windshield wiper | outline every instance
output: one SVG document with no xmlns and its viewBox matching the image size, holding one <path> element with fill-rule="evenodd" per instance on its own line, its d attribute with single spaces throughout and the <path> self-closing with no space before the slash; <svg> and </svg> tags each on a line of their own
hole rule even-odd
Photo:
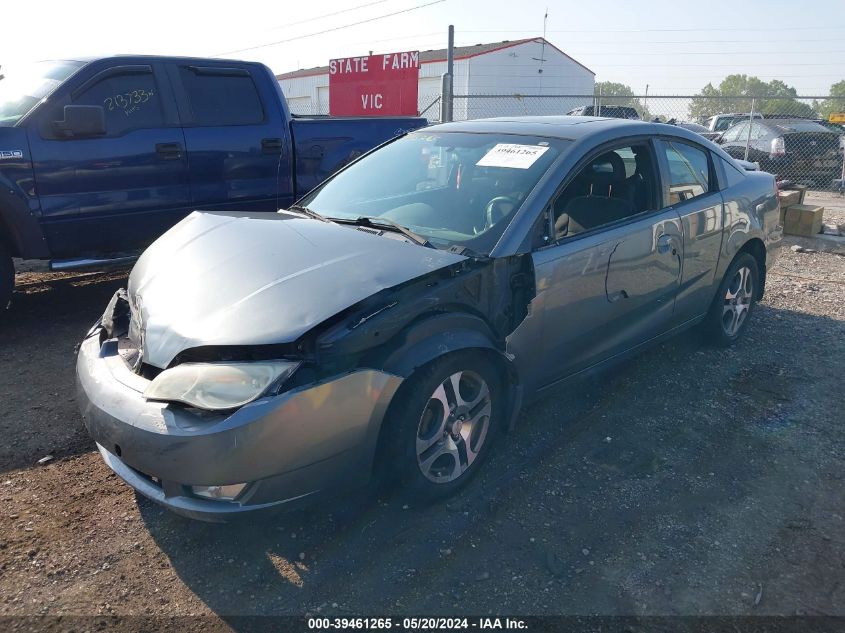
<svg viewBox="0 0 845 633">
<path fill-rule="evenodd" d="M 431 248 L 436 248 L 428 239 L 415 233 L 409 229 L 387 218 L 381 218 L 375 219 L 365 216 L 361 216 L 354 220 L 337 218 L 333 220 L 338 222 L 361 226 L 390 230 L 401 233 L 415 243 L 419 245 Z"/>
<path fill-rule="evenodd" d="M 312 218 L 325 222 L 331 223 L 333 221 L 323 216 L 316 212 L 304 206 L 300 205 L 292 205 L 288 210 L 295 211 Z"/>
</svg>

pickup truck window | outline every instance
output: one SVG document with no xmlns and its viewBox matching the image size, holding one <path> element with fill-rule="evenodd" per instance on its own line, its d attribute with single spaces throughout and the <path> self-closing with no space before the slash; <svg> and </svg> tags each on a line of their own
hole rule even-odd
<svg viewBox="0 0 845 633">
<path fill-rule="evenodd" d="M 180 76 L 187 94 L 193 117 L 193 124 L 199 126 L 223 126 L 260 124 L 264 119 L 264 114 L 260 98 L 251 76 L 245 70 L 238 73 L 227 74 L 223 68 L 219 70 L 213 67 L 207 69 L 182 66 L 180 70 Z"/>
<path fill-rule="evenodd" d="M 44 62 L 18 67 L 7 68 L 3 66 L 3 78 L 0 82 L 0 127 L 12 127 L 42 99 L 47 96 L 66 79 L 84 65 L 80 62 L 66 61 L 58 62 Z"/>
<path fill-rule="evenodd" d="M 73 99 L 75 105 L 94 105 L 104 107 L 107 136 L 118 136 L 135 129 L 165 127 L 165 123 L 158 89 L 153 73 L 141 74 L 134 73 L 111 75 L 96 83 Z"/>
</svg>

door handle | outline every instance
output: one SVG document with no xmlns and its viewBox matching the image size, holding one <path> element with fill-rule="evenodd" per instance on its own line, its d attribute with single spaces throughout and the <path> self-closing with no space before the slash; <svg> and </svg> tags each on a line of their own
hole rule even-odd
<svg viewBox="0 0 845 633">
<path fill-rule="evenodd" d="M 157 143 L 155 146 L 155 150 L 159 157 L 165 160 L 171 160 L 180 159 L 182 156 L 182 146 L 178 143 Z"/>
<path fill-rule="evenodd" d="M 673 256 L 677 255 L 677 248 L 673 244 L 675 238 L 671 235 L 667 234 L 663 234 L 658 238 L 657 245 L 657 249 L 658 253 L 663 254 L 670 253 L 670 251 Z"/>
<path fill-rule="evenodd" d="M 266 138 L 261 140 L 262 153 L 269 153 L 273 154 L 281 152 L 282 148 L 282 138 Z"/>
<path fill-rule="evenodd" d="M 628 298 L 628 294 L 624 289 L 607 295 L 608 300 L 610 303 L 614 303 L 624 298 Z"/>
</svg>

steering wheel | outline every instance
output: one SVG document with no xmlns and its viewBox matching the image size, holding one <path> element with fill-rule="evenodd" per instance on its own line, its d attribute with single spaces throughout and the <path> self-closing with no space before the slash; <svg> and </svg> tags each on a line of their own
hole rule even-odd
<svg viewBox="0 0 845 633">
<path fill-rule="evenodd" d="M 497 196 L 489 201 L 485 209 L 485 214 L 486 222 L 485 229 L 488 229 L 512 212 L 519 204 L 517 200 L 509 196 Z"/>
</svg>

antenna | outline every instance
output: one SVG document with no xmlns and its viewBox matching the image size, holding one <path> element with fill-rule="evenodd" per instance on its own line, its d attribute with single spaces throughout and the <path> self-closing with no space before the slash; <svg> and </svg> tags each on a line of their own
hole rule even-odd
<svg viewBox="0 0 845 633">
<path fill-rule="evenodd" d="M 545 59 L 545 48 L 547 28 L 548 8 L 546 6 L 543 23 L 543 33 L 541 45 L 541 51 L 540 58 L 532 58 L 532 59 L 540 62 L 538 70 L 538 74 L 542 74 L 543 70 L 542 66 Z"/>
</svg>

